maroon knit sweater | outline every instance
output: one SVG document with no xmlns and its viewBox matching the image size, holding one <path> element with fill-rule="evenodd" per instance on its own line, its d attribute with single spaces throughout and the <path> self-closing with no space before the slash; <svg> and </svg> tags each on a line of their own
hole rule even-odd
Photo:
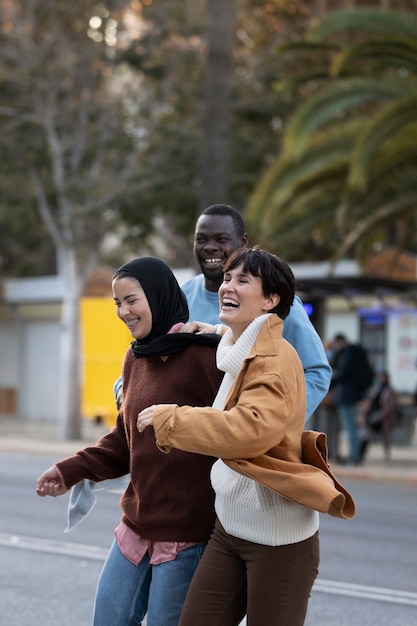
<svg viewBox="0 0 417 626">
<path fill-rule="evenodd" d="M 211 406 L 223 375 L 215 366 L 215 348 L 192 343 L 187 349 L 164 359 L 160 357 L 135 359 L 129 348 L 125 356 L 123 371 L 123 406 L 118 416 L 116 426 L 93 447 L 89 447 L 56 464 L 61 472 L 68 488 L 85 478 L 95 481 L 117 477 L 130 472 L 131 481 L 121 499 L 123 521 L 143 538 L 156 541 L 204 542 L 208 540 L 214 525 L 214 497 L 209 476 L 214 458 L 173 449 L 169 454 L 163 453 L 156 447 L 154 429 L 149 427 L 141 434 L 136 428 L 137 415 L 143 409 L 155 403 L 172 403 L 195 406 Z"/>
</svg>

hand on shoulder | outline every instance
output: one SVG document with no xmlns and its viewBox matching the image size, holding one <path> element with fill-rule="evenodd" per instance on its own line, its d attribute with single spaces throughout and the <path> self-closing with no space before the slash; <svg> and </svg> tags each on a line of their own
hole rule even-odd
<svg viewBox="0 0 417 626">
<path fill-rule="evenodd" d="M 222 335 L 227 328 L 219 324 L 214 325 L 198 321 L 192 321 L 184 324 L 180 332 L 190 333 L 197 334 L 217 334 Z"/>
</svg>

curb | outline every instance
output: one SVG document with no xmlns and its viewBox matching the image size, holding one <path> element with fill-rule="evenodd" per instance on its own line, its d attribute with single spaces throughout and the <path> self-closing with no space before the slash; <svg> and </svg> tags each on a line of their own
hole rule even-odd
<svg viewBox="0 0 417 626">
<path fill-rule="evenodd" d="M 417 486 L 417 463 L 414 466 L 401 468 L 395 467 L 366 466 L 355 468 L 346 468 L 337 466 L 333 466 L 332 468 L 336 476 L 341 479 L 346 478 L 362 481 L 367 481 L 386 482 L 406 485 L 411 486 Z"/>
<path fill-rule="evenodd" d="M 48 456 L 53 456 L 57 458 L 57 460 L 66 456 L 70 456 L 79 450 L 89 445 L 93 445 L 96 441 L 68 441 L 64 442 L 58 441 L 37 441 L 25 439 L 20 439 L 9 438 L 0 440 L 0 451 L 5 452 L 32 454 Z"/>
</svg>

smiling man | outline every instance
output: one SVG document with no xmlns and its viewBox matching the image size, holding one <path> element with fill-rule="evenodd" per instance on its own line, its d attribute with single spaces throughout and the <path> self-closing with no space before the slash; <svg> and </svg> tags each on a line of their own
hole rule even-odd
<svg viewBox="0 0 417 626">
<path fill-rule="evenodd" d="M 238 248 L 247 246 L 248 239 L 242 217 L 238 211 L 229 205 L 217 204 L 209 207 L 199 217 L 196 224 L 194 240 L 194 253 L 200 266 L 202 273 L 190 279 L 181 286 L 186 296 L 190 311 L 190 320 L 196 320 L 214 324 L 219 323 L 219 305 L 218 290 L 223 280 L 223 265 L 227 258 Z"/>
<path fill-rule="evenodd" d="M 248 240 L 242 215 L 234 208 L 224 204 L 216 204 L 207 208 L 197 220 L 194 239 L 194 253 L 199 263 L 202 273 L 190 279 L 181 286 L 187 298 L 190 313 L 189 320 L 215 324 L 220 323 L 218 290 L 223 281 L 223 263 L 237 248 L 248 246 Z M 283 337 L 294 346 L 303 364 L 307 390 L 307 405 L 306 420 L 310 417 L 328 391 L 331 377 L 331 369 L 320 338 L 305 311 L 301 300 L 296 296 L 284 324 Z"/>
</svg>

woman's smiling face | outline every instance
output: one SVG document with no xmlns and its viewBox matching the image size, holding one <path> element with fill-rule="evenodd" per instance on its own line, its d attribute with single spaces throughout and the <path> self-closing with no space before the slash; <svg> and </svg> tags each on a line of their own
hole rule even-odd
<svg viewBox="0 0 417 626">
<path fill-rule="evenodd" d="M 144 339 L 150 334 L 152 327 L 152 313 L 147 299 L 143 289 L 135 278 L 127 276 L 113 279 L 112 287 L 114 299 L 117 309 L 117 315 L 127 326 L 132 336 L 136 339 Z"/>
<path fill-rule="evenodd" d="M 261 278 L 253 276 L 251 273 L 243 271 L 243 263 L 235 268 L 225 272 L 223 282 L 219 289 L 220 311 L 220 319 L 232 329 L 233 335 L 235 340 L 255 318 L 268 312 L 278 304 L 280 298 L 278 294 L 273 294 L 270 296 L 264 296 Z"/>
</svg>

